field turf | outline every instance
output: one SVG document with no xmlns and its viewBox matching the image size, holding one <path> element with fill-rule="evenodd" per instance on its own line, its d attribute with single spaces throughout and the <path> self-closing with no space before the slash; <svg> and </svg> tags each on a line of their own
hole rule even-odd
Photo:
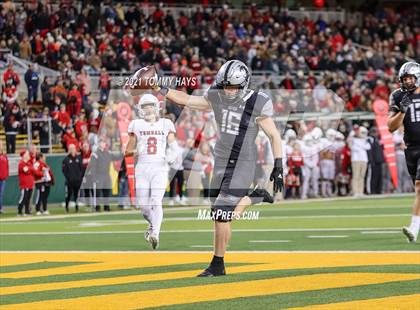
<svg viewBox="0 0 420 310">
<path fill-rule="evenodd" d="M 250 211 L 259 211 L 259 219 L 234 221 L 234 233 L 225 258 L 228 276 L 213 278 L 195 278 L 196 274 L 206 267 L 212 256 L 212 221 L 196 219 L 200 208 L 165 208 L 159 251 L 152 251 L 142 236 L 146 225 L 138 211 L 92 214 L 83 209 L 80 215 L 64 215 L 61 207 L 52 208 L 50 216 L 16 218 L 13 208 L 0 217 L 0 309 L 136 309 L 145 308 L 182 309 L 270 309 L 297 308 L 336 309 L 420 309 L 420 245 L 407 243 L 401 232 L 401 227 L 409 223 L 413 196 L 383 198 L 330 200 L 301 202 L 282 202 L 278 204 L 253 207 Z"/>
</svg>

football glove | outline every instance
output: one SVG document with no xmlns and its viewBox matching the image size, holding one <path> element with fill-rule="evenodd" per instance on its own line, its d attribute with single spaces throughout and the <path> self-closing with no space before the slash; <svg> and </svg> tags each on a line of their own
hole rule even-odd
<svg viewBox="0 0 420 310">
<path fill-rule="evenodd" d="M 270 181 L 273 181 L 273 189 L 274 193 L 277 193 L 279 190 L 280 192 L 282 191 L 284 186 L 283 179 L 283 174 L 282 159 L 280 158 L 276 158 L 274 163 L 274 167 L 270 176 Z"/>
<path fill-rule="evenodd" d="M 405 94 L 402 99 L 400 105 L 400 110 L 402 113 L 406 113 L 408 109 L 412 102 L 408 94 Z"/>
</svg>

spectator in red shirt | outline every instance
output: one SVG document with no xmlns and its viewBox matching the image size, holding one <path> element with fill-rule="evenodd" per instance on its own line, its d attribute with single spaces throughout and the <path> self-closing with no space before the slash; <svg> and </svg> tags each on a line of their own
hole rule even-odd
<svg viewBox="0 0 420 310">
<path fill-rule="evenodd" d="M 374 95 L 378 98 L 385 100 L 388 100 L 389 96 L 389 89 L 385 84 L 383 80 L 379 79 L 376 83 L 376 87 L 374 89 Z"/>
<path fill-rule="evenodd" d="M 290 73 L 288 72 L 287 72 L 284 79 L 280 82 L 280 87 L 288 90 L 295 89 L 295 84 Z"/>
<path fill-rule="evenodd" d="M 346 196 L 350 191 L 350 186 L 349 188 L 350 183 L 351 165 L 351 151 L 349 146 L 347 142 L 343 148 L 342 148 L 340 156 L 338 162 L 338 169 L 342 169 L 341 170 L 338 174 L 337 179 L 338 195 L 341 196 Z"/>
<path fill-rule="evenodd" d="M 3 101 L 8 105 L 12 105 L 17 102 L 18 96 L 18 92 L 16 87 L 13 83 L 12 80 L 8 80 L 3 88 L 3 92 L 2 97 Z"/>
<path fill-rule="evenodd" d="M 83 175 L 88 166 L 91 154 L 91 151 L 90 146 L 88 142 L 84 142 L 82 146 L 81 153 L 82 157 L 83 173 Z"/>
<path fill-rule="evenodd" d="M 51 185 L 54 185 L 55 181 L 54 175 L 51 168 L 47 164 L 45 161 L 45 157 L 43 153 L 38 153 L 36 156 L 36 161 L 34 165 L 34 169 L 36 170 L 37 174 L 35 175 L 36 197 L 36 215 L 40 215 L 42 214 L 47 215 L 50 213 L 47 209 L 48 195 L 49 197 L 50 189 Z M 42 204 L 42 210 L 40 209 Z"/>
<path fill-rule="evenodd" d="M 153 21 L 156 23 L 161 23 L 162 21 L 164 16 L 164 12 L 159 8 L 161 7 L 156 6 L 156 8 L 153 14 Z"/>
<path fill-rule="evenodd" d="M 106 69 L 107 68 L 102 68 L 101 73 L 99 79 L 99 84 L 100 98 L 99 103 L 106 105 L 109 95 L 111 84 L 111 79 Z"/>
<path fill-rule="evenodd" d="M 77 139 L 74 134 L 74 131 L 72 127 L 67 127 L 66 131 L 65 132 L 62 137 L 62 144 L 66 151 L 67 153 L 69 145 L 74 144 L 78 153 L 79 149 L 79 144 Z"/>
<path fill-rule="evenodd" d="M 90 130 L 88 131 L 92 131 L 92 127 L 95 127 L 97 133 L 99 130 L 99 128 L 101 120 L 100 114 L 99 110 L 95 108 L 91 113 L 90 115 L 89 122 L 89 126 Z"/>
<path fill-rule="evenodd" d="M 19 186 L 21 190 L 21 195 L 19 200 L 18 209 L 18 216 L 26 216 L 31 214 L 30 209 L 30 198 L 31 198 L 34 185 L 34 179 L 35 175 L 39 176 L 39 172 L 34 169 L 33 163 L 30 157 L 30 152 L 25 149 L 20 152 L 21 159 L 18 165 L 18 172 Z M 23 208 L 25 208 L 25 212 L 23 215 Z"/>
<path fill-rule="evenodd" d="M 78 116 L 76 118 L 74 127 L 77 138 L 79 139 L 83 136 L 83 132 L 88 130 L 88 125 L 84 111 L 80 111 L 83 112 Z"/>
<path fill-rule="evenodd" d="M 66 109 L 69 114 L 69 115 L 73 116 L 74 115 L 79 115 L 81 109 L 82 103 L 82 97 L 77 85 L 77 84 L 73 83 L 72 88 L 68 94 L 67 103 L 67 107 Z"/>
<path fill-rule="evenodd" d="M 296 198 L 300 197 L 299 189 L 302 182 L 302 168 L 304 164 L 303 154 L 300 149 L 300 144 L 296 143 L 293 146 L 293 151 L 288 157 L 288 164 L 289 172 L 286 178 L 287 190 L 286 197 Z"/>
<path fill-rule="evenodd" d="M 9 82 L 10 83 L 16 87 L 20 84 L 20 80 L 18 75 L 13 69 L 13 64 L 11 61 L 8 65 L 8 67 L 4 73 L 3 74 L 3 81 L 6 86 Z"/>
<path fill-rule="evenodd" d="M 6 151 L 3 146 L 3 143 L 0 139 L 0 213 L 4 212 L 3 211 L 3 195 L 6 183 L 6 179 L 8 178 L 9 174 L 8 158 L 7 155 Z"/>
<path fill-rule="evenodd" d="M 182 30 L 186 30 L 186 26 L 187 27 L 189 23 L 189 19 L 188 18 L 182 10 L 180 13 L 180 17 L 178 21 L 180 27 L 184 29 Z"/>
<path fill-rule="evenodd" d="M 66 106 L 63 104 L 61 104 L 60 107 L 60 111 L 56 112 L 53 113 L 53 117 L 58 121 L 58 125 L 64 130 L 69 126 L 70 126 L 71 122 L 70 116 L 68 112 L 66 110 Z"/>
</svg>

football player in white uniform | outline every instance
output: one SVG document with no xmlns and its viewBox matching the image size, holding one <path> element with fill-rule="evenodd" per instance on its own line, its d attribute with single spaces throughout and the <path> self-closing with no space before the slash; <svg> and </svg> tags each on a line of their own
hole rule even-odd
<svg viewBox="0 0 420 310">
<path fill-rule="evenodd" d="M 321 144 L 322 146 L 320 154 L 320 160 L 321 186 L 321 192 L 323 197 L 331 197 L 333 194 L 333 185 L 335 178 L 335 156 L 336 148 L 335 141 L 337 132 L 334 129 L 330 128 L 326 132 L 326 138 L 321 138 Z"/>
<path fill-rule="evenodd" d="M 303 180 L 301 198 L 304 199 L 308 198 L 308 196 L 314 197 L 314 198 L 318 197 L 319 177 L 320 174 L 319 169 L 319 147 L 317 142 L 311 133 L 308 133 L 303 136 L 301 143 L 301 150 L 304 157 L 304 165 L 302 171 L 303 176 Z M 310 186 L 312 190 L 310 192 Z M 320 138 L 319 135 L 318 142 Z"/>
<path fill-rule="evenodd" d="M 145 238 L 151 245 L 154 250 L 159 246 L 159 234 L 163 217 L 162 202 L 167 184 L 168 180 L 168 168 L 167 164 L 171 164 L 176 158 L 178 147 L 175 136 L 175 127 L 172 121 L 168 119 L 159 117 L 160 107 L 160 102 L 156 97 L 150 94 L 145 94 L 139 99 L 138 107 L 140 118 L 131 121 L 128 128 L 129 140 L 125 155 L 129 156 L 133 155 L 137 157 L 137 162 L 135 168 L 136 204 L 139 205 L 144 218 L 150 223 L 145 233 Z"/>
</svg>

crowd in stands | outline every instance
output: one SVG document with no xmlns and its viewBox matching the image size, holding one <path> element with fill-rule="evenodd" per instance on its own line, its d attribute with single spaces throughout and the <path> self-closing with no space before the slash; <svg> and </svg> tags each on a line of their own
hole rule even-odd
<svg viewBox="0 0 420 310">
<path fill-rule="evenodd" d="M 179 87 L 189 92 L 206 88 L 213 82 L 214 74 L 225 60 L 234 58 L 244 61 L 255 72 L 263 71 L 262 87 L 277 90 L 272 92 L 275 113 L 334 111 L 338 106 L 329 89 L 343 99 L 344 111 L 372 111 L 372 102 L 378 98 L 387 100 L 391 91 L 397 87 L 396 74 L 399 67 L 407 58 L 420 59 L 420 30 L 418 9 L 376 9 L 374 14 L 364 12 L 361 23 L 304 19 L 297 20 L 284 11 L 252 5 L 243 10 L 231 10 L 228 6 L 196 8 L 189 14 L 182 12 L 176 14 L 162 5 L 146 7 L 142 4 L 124 6 L 120 3 L 97 6 L 89 4 L 78 6 L 67 0 L 58 5 L 44 4 L 40 1 L 14 3 L 7 1 L 0 6 L 0 49 L 10 49 L 13 55 L 34 63 L 23 76 L 19 76 L 11 61 L 1 77 L 1 115 L 6 135 L 6 153 L 16 153 L 16 134 L 28 132 L 26 118 L 45 118 L 32 124 L 33 139 L 38 137 L 41 151 L 47 153 L 50 135 L 54 143 L 61 143 L 66 152 L 71 144 L 75 145 L 78 152 L 89 154 L 103 136 L 111 143 L 119 138 L 114 109 L 110 103 L 109 97 L 112 86 L 110 71 L 122 71 L 131 72 L 140 67 L 154 63 L 169 75 L 185 77 L 196 77 L 199 83 Z M 180 144 L 186 148 L 186 158 L 204 158 L 199 167 L 184 160 L 173 167 L 174 181 L 171 185 L 172 196 L 184 181 L 200 179 L 206 185 L 211 172 L 210 147 L 215 135 L 214 129 L 203 134 L 203 125 L 211 119 L 211 115 L 183 114 L 181 108 L 166 102 L 166 115 L 177 121 L 177 133 Z M 354 130 L 352 122 L 342 122 L 335 126 L 344 136 L 344 142 Z M 39 65 L 59 71 L 59 77 L 41 77 Z M 295 124 L 288 124 L 296 133 L 296 140 L 302 140 L 307 132 L 299 130 Z M 197 146 L 197 136 L 206 136 L 204 146 Z M 18 88 L 23 82 L 28 94 L 19 94 Z M 99 83 L 92 85 L 91 74 L 99 75 Z M 305 161 L 298 163 L 288 160 L 290 165 L 305 167 Z M 297 193 L 294 189 L 287 197 L 312 195 Z M 52 132 L 49 132 L 47 117 L 52 117 Z M 99 99 L 93 100 L 93 91 L 98 89 Z M 309 185 L 302 179 L 289 180 Z M 189 150 L 193 146 L 198 147 L 193 155 Z M 397 149 L 402 148 L 402 142 L 398 140 Z M 274 77 L 284 76 L 279 83 Z M 269 163 L 261 158 L 261 166 Z M 294 89 L 303 89 L 299 92 L 288 92 Z M 382 191 L 391 191 L 388 185 Z M 333 177 L 347 178 L 337 174 Z M 296 147 L 289 142 L 291 149 Z"/>
</svg>

